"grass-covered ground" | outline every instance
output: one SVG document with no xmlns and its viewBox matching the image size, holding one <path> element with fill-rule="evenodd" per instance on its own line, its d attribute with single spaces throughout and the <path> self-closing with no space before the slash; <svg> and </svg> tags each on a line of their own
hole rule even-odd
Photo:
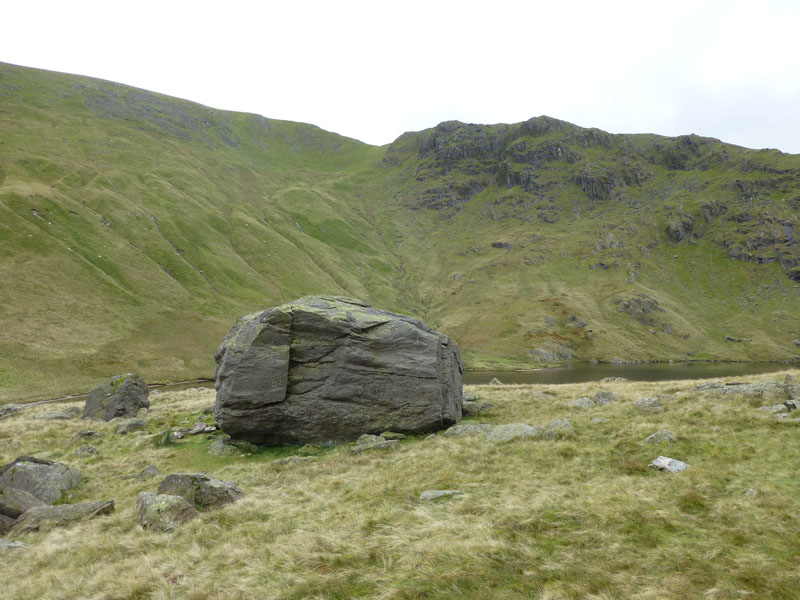
<svg viewBox="0 0 800 600">
<path fill-rule="evenodd" d="M 567 439 L 514 441 L 500 444 L 469 437 L 410 437 L 393 450 L 351 454 L 347 444 L 321 449 L 312 461 L 276 466 L 272 460 L 299 452 L 295 447 L 264 449 L 252 455 L 220 458 L 207 455 L 207 436 L 188 438 L 166 448 L 135 444 L 146 434 L 114 435 L 114 424 L 40 420 L 54 405 L 31 406 L 0 421 L 0 462 L 26 453 L 77 466 L 86 478 L 69 501 L 115 499 L 116 513 L 71 527 L 23 536 L 26 549 L 4 552 L 0 565 L 3 596 L 18 600 L 48 598 L 125 599 L 485 598 L 598 599 L 794 599 L 800 586 L 797 493 L 800 477 L 797 424 L 778 422 L 758 407 L 767 402 L 692 390 L 698 381 L 596 383 L 552 386 L 473 386 L 465 390 L 497 406 L 475 419 L 485 422 L 545 425 L 554 418 L 568 418 L 576 433 Z M 136 523 L 135 500 L 140 491 L 153 491 L 166 473 L 203 471 L 238 484 L 247 494 L 243 500 L 164 534 L 143 531 Z M 194 423 L 213 402 L 213 391 L 192 390 L 152 396 L 148 432 Z M 601 390 L 614 391 L 622 400 L 589 409 L 569 408 L 569 401 Z M 691 468 L 679 474 L 656 472 L 646 465 L 661 454 L 687 462 Z M 663 413 L 647 415 L 633 407 L 637 398 L 662 395 Z M 674 431 L 678 441 L 661 446 L 641 445 L 645 437 L 662 428 Z M 463 495 L 432 502 L 419 501 L 420 492 L 430 489 L 459 489 Z M 72 435 L 88 426 L 106 434 L 89 442 L 69 442 Z M 157 464 L 162 476 L 148 480 L 122 479 Z M 100 450 L 95 456 L 74 456 L 81 443 L 90 443 Z M 784 372 L 736 380 L 741 382 L 784 380 Z"/>
</svg>

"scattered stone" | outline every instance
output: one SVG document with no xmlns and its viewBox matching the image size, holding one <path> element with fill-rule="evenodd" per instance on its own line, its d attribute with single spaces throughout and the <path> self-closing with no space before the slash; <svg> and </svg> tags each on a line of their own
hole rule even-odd
<svg viewBox="0 0 800 600">
<path fill-rule="evenodd" d="M 235 483 L 223 481 L 202 473 L 182 473 L 168 475 L 159 485 L 157 491 L 159 495 L 176 495 L 184 498 L 198 509 L 211 509 L 234 502 L 242 498 L 244 494 Z"/>
<path fill-rule="evenodd" d="M 8 533 L 15 522 L 15 519 L 7 516 L 3 514 L 0 514 L 0 537 L 4 536 Z"/>
<path fill-rule="evenodd" d="M 45 502 L 28 492 L 24 490 L 12 487 L 8 487 L 4 489 L 0 489 L 0 514 L 12 519 L 16 519 L 24 512 L 30 508 L 45 505 Z"/>
<path fill-rule="evenodd" d="M 786 404 L 778 404 L 774 405 L 763 406 L 759 409 L 769 414 L 784 413 L 788 413 L 789 409 Z"/>
<path fill-rule="evenodd" d="M 503 385 L 502 380 L 501 382 L 498 378 L 494 377 L 488 383 L 488 385 L 492 385 L 494 386 L 499 385 Z"/>
<path fill-rule="evenodd" d="M 507 442 L 515 439 L 536 437 L 540 435 L 540 430 L 535 427 L 521 423 L 516 423 L 512 424 L 504 424 L 492 426 L 489 431 L 484 434 L 489 441 L 498 442 Z"/>
<path fill-rule="evenodd" d="M 24 404 L 16 404 L 13 403 L 0 406 L 0 419 L 14 414 L 20 411 L 24 408 Z"/>
<path fill-rule="evenodd" d="M 115 433 L 122 435 L 146 429 L 147 423 L 144 419 L 138 418 L 134 418 L 123 422 L 118 425 L 115 430 Z"/>
<path fill-rule="evenodd" d="M 52 412 L 48 412 L 41 415 L 37 418 L 44 420 L 68 420 L 76 418 L 81 415 L 81 409 L 76 406 L 72 406 L 60 411 Z"/>
<path fill-rule="evenodd" d="M 663 456 L 659 456 L 651 462 L 648 466 L 659 470 L 671 473 L 677 473 L 689 468 L 688 464 L 678 460 Z"/>
<path fill-rule="evenodd" d="M 464 416 L 478 416 L 482 412 L 496 407 L 496 405 L 492 403 L 484 402 L 483 403 L 474 401 L 463 401 L 463 412 Z"/>
<path fill-rule="evenodd" d="M 183 431 L 174 431 L 173 430 L 172 435 L 174 438 L 175 439 L 183 439 L 185 434 L 184 433 Z"/>
<path fill-rule="evenodd" d="M 142 528 L 162 532 L 172 531 L 178 525 L 184 523 L 199 516 L 197 509 L 181 496 L 173 495 L 157 495 L 151 492 L 141 492 L 137 499 L 138 523 Z"/>
<path fill-rule="evenodd" d="M 91 519 L 101 515 L 109 514 L 114 511 L 114 500 L 105 501 L 87 502 L 72 504 L 65 504 L 54 506 L 45 505 L 28 509 L 19 517 L 9 532 L 9 537 L 35 531 L 45 531 L 55 527 L 65 526 L 77 521 L 85 519 Z"/>
<path fill-rule="evenodd" d="M 646 437 L 642 444 L 659 444 L 675 442 L 677 439 L 675 435 L 672 431 L 668 430 L 660 430 Z"/>
<path fill-rule="evenodd" d="M 755 496 L 757 495 L 757 491 L 755 489 L 751 488 L 744 493 L 745 496 Z"/>
<path fill-rule="evenodd" d="M 733 382 L 728 384 L 713 381 L 700 384 L 691 389 L 695 391 L 703 391 L 725 396 L 740 396 L 745 399 L 761 400 L 768 402 L 776 403 L 785 401 L 787 395 L 784 382 L 772 381 L 760 382 L 749 384 L 742 384 Z"/>
<path fill-rule="evenodd" d="M 129 418 L 136 417 L 138 412 L 142 408 L 149 408 L 150 404 L 148 399 L 149 391 L 146 384 L 142 378 L 135 374 L 130 373 L 113 377 L 93 389 L 89 392 L 83 412 L 83 418 L 95 418 L 109 421 L 114 418 Z"/>
<path fill-rule="evenodd" d="M 3 539 L 0 539 L 0 552 L 7 550 L 23 549 L 27 547 L 24 543 L 17 541 L 11 541 Z"/>
<path fill-rule="evenodd" d="M 89 445 L 82 445 L 75 451 L 74 456 L 81 456 L 97 454 L 99 453 L 98 449 L 93 446 Z"/>
<path fill-rule="evenodd" d="M 158 476 L 160 472 L 156 465 L 150 465 L 144 469 L 136 475 L 136 479 L 140 479 L 139 480 Z"/>
<path fill-rule="evenodd" d="M 575 429 L 572 423 L 567 419 L 553 419 L 547 426 L 542 433 L 542 437 L 545 439 L 563 439 L 575 436 Z"/>
<path fill-rule="evenodd" d="M 595 404 L 599 406 L 605 405 L 611 402 L 615 402 L 620 400 L 618 395 L 612 392 L 608 391 L 600 391 L 595 394 L 594 399 Z"/>
<path fill-rule="evenodd" d="M 636 401 L 634 405 L 638 411 L 651 414 L 657 414 L 663 412 L 663 405 L 658 397 L 644 397 Z"/>
<path fill-rule="evenodd" d="M 272 464 L 279 465 L 291 464 L 303 462 L 311 461 L 316 458 L 312 456 L 300 456 L 294 455 L 274 460 L 273 459 Z"/>
<path fill-rule="evenodd" d="M 187 431 L 185 433 L 188 435 L 195 435 L 203 433 L 211 433 L 217 430 L 217 426 L 207 425 L 206 423 L 198 421 Z"/>
<path fill-rule="evenodd" d="M 800 401 L 800 385 L 791 375 L 787 374 L 784 381 L 784 390 L 789 399 L 793 401 Z"/>
<path fill-rule="evenodd" d="M 209 444 L 208 453 L 214 456 L 233 456 L 245 454 L 252 454 L 258 450 L 258 446 L 242 440 L 233 440 L 229 438 L 216 438 Z"/>
<path fill-rule="evenodd" d="M 404 434 L 390 431 L 385 431 L 379 435 L 386 440 L 400 440 L 405 439 L 406 436 Z"/>
<path fill-rule="evenodd" d="M 386 440 L 385 437 L 366 434 L 362 434 L 358 439 L 355 446 L 350 448 L 351 453 L 356 454 L 366 451 L 376 449 L 383 449 L 392 448 L 400 444 L 399 440 Z"/>
<path fill-rule="evenodd" d="M 589 397 L 580 397 L 580 398 L 572 400 L 568 403 L 568 407 L 573 408 L 579 408 L 583 409 L 592 408 L 596 406 L 596 405 L 593 399 Z"/>
<path fill-rule="evenodd" d="M 726 335 L 724 339 L 729 342 L 736 343 L 742 342 L 742 340 L 733 336 L 727 335 Z"/>
<path fill-rule="evenodd" d="M 81 430 L 75 434 L 70 438 L 70 442 L 80 441 L 90 439 L 96 439 L 101 437 L 105 434 L 94 430 Z"/>
<path fill-rule="evenodd" d="M 308 297 L 240 318 L 215 352 L 217 395 L 214 414 L 221 429 L 235 438 L 266 445 L 309 443 L 332 440 L 354 440 L 370 424 L 370 429 L 422 433 L 455 424 L 462 416 L 462 362 L 455 343 L 446 336 L 433 330 L 417 319 L 376 309 L 358 300 L 329 296 Z"/>
<path fill-rule="evenodd" d="M 419 498 L 420 501 L 429 501 L 447 497 L 452 497 L 456 496 L 463 495 L 464 492 L 460 490 L 426 490 L 421 492 Z"/>
<path fill-rule="evenodd" d="M 63 464 L 28 456 L 22 456 L 0 468 L 0 489 L 17 488 L 28 492 L 47 504 L 51 504 L 61 499 L 66 491 L 78 485 L 81 480 L 80 472 Z"/>
<path fill-rule="evenodd" d="M 627 382 L 630 380 L 629 379 L 622 377 L 618 377 L 612 376 L 610 377 L 606 377 L 600 380 L 600 383 L 610 383 L 623 382 Z"/>
<path fill-rule="evenodd" d="M 476 394 L 469 394 L 465 393 L 464 395 L 463 393 L 463 401 L 467 401 L 474 402 L 479 400 L 479 396 Z"/>
<path fill-rule="evenodd" d="M 462 424 L 455 425 L 446 430 L 443 435 L 447 437 L 477 435 L 485 435 L 493 426 L 488 424 L 476 423 L 460 423 Z"/>
</svg>

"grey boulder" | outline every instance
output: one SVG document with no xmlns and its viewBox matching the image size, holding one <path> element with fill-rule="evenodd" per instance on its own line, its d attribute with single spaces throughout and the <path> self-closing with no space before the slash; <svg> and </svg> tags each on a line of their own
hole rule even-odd
<svg viewBox="0 0 800 600">
<path fill-rule="evenodd" d="M 0 468 L 0 489 L 15 488 L 28 492 L 46 504 L 51 504 L 61 499 L 64 492 L 78 485 L 81 480 L 80 472 L 64 464 L 28 456 L 22 456 Z"/>
<path fill-rule="evenodd" d="M 689 468 L 687 463 L 667 457 L 659 456 L 651 462 L 648 466 L 655 469 L 671 473 L 678 473 Z"/>
<path fill-rule="evenodd" d="M 52 506 L 46 505 L 31 508 L 25 511 L 16 521 L 9 531 L 9 537 L 35 531 L 45 531 L 55 527 L 65 526 L 80 520 L 89 519 L 108 514 L 114 511 L 114 500 L 109 500 Z"/>
<path fill-rule="evenodd" d="M 441 429 L 458 422 L 462 415 L 462 362 L 454 341 L 413 318 L 373 308 L 360 301 L 343 297 L 311 296 L 240 318 L 215 352 L 217 393 L 214 415 L 221 429 L 236 439 L 264 445 L 273 445 L 355 440 L 362 433 L 378 433 L 387 430 L 403 433 L 423 433 Z"/>
<path fill-rule="evenodd" d="M 140 408 L 149 408 L 149 391 L 144 380 L 136 374 L 128 373 L 128 374 L 112 377 L 89 392 L 82 415 L 83 418 L 94 418 L 109 421 L 114 418 L 129 418 L 136 417 Z"/>
<path fill-rule="evenodd" d="M 12 487 L 9 487 L 4 489 L 0 489 L 0 514 L 12 519 L 16 519 L 24 512 L 30 508 L 46 505 L 43 501 L 24 490 Z"/>
<path fill-rule="evenodd" d="M 193 519 L 199 516 L 197 509 L 181 496 L 173 495 L 155 494 L 151 492 L 141 492 L 137 499 L 137 516 L 139 525 L 145 529 L 163 532 L 170 532 L 178 525 Z"/>
</svg>

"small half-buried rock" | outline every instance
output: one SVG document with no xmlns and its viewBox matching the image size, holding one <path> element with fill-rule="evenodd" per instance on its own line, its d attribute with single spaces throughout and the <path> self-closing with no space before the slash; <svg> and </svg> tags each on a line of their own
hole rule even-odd
<svg viewBox="0 0 800 600">
<path fill-rule="evenodd" d="M 114 511 L 114 500 L 107 501 L 85 502 L 73 504 L 64 504 L 55 506 L 45 505 L 31 508 L 25 511 L 16 521 L 9 531 L 9 536 L 14 536 L 36 531 L 45 531 L 55 527 L 65 526 L 80 520 L 89 519 L 108 514 Z"/>
<path fill-rule="evenodd" d="M 420 493 L 419 500 L 422 501 L 428 501 L 451 497 L 463 495 L 464 492 L 460 490 L 453 490 L 449 489 L 447 490 L 425 490 Z"/>
<path fill-rule="evenodd" d="M 158 485 L 158 495 L 174 495 L 181 496 L 198 509 L 213 509 L 239 500 L 244 494 L 235 483 L 223 481 L 202 473 L 180 473 L 169 475 Z"/>
<path fill-rule="evenodd" d="M 655 469 L 671 473 L 678 473 L 690 468 L 687 463 L 667 457 L 659 456 L 651 462 L 648 466 Z"/>
</svg>

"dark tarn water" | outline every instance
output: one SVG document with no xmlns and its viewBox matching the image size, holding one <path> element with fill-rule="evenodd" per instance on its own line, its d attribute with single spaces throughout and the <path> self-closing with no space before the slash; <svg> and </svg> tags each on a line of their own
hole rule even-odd
<svg viewBox="0 0 800 600">
<path fill-rule="evenodd" d="M 785 370 L 798 366 L 793 364 L 763 363 L 712 363 L 687 362 L 683 363 L 652 363 L 623 365 L 601 364 L 580 364 L 564 367 L 523 371 L 496 371 L 464 372 L 463 383 L 467 385 L 488 384 L 494 377 L 506 384 L 560 384 L 598 381 L 606 377 L 622 377 L 635 381 L 653 381 L 731 377 L 761 374 Z"/>
</svg>

